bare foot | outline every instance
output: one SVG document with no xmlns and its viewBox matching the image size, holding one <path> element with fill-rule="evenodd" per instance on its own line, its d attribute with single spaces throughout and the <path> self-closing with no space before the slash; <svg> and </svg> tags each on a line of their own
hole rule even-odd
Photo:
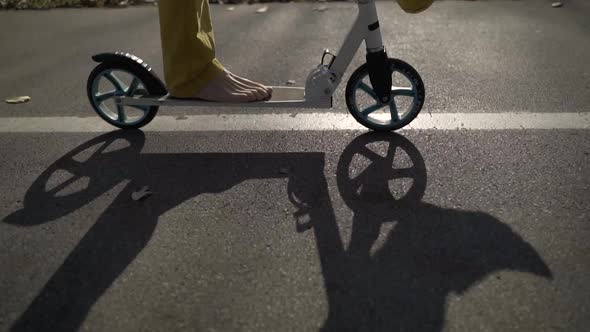
<svg viewBox="0 0 590 332">
<path fill-rule="evenodd" d="M 240 103 L 266 100 L 270 99 L 272 92 L 272 88 L 263 85 L 238 76 L 230 72 L 226 69 L 223 74 L 219 75 L 201 89 L 194 97 L 197 98 L 210 101 L 223 102 L 233 102 Z"/>
</svg>

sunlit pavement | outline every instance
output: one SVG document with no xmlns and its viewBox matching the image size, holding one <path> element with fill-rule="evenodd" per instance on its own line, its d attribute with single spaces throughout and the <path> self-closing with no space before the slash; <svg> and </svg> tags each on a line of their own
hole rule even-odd
<svg viewBox="0 0 590 332">
<path fill-rule="evenodd" d="M 0 53 L 0 92 L 9 95 L 31 95 L 32 101 L 21 105 L 0 104 L 0 170 L 0 300 L 0 329 L 8 331 L 181 331 L 348 331 L 584 331 L 590 322 L 589 252 L 590 135 L 587 126 L 590 74 L 584 59 L 590 58 L 586 4 L 572 2 L 557 10 L 542 2 L 461 2 L 443 1 L 422 16 L 404 16 L 394 3 L 379 2 L 381 26 L 406 32 L 386 37 L 392 53 L 416 66 L 426 82 L 427 102 L 414 128 L 394 134 L 367 133 L 347 117 L 342 85 L 334 96 L 335 108 L 328 111 L 292 109 L 164 109 L 144 131 L 115 131 L 94 114 L 85 95 L 86 78 L 93 65 L 88 57 L 102 51 L 124 49 L 144 57 L 161 74 L 156 10 L 152 7 L 118 10 L 59 10 L 44 12 L 0 12 L 0 40 L 14 40 L 13 48 Z M 254 14 L 256 6 L 237 6 L 233 12 L 216 5 L 212 9 L 221 59 L 239 74 L 280 86 L 289 78 L 301 84 L 326 47 L 337 49 L 355 11 L 354 4 L 330 4 L 325 12 L 313 11 L 315 4 L 271 4 L 266 14 Z M 363 54 L 359 51 L 351 70 L 362 64 Z M 17 22 L 19 28 L 9 34 L 4 26 Z M 247 45 L 236 42 L 246 35 L 253 40 Z M 146 186 L 151 195 L 135 200 Z"/>
</svg>

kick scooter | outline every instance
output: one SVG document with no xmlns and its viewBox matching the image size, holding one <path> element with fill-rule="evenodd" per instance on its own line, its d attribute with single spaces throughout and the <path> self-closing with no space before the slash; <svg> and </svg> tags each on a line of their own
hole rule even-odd
<svg viewBox="0 0 590 332">
<path fill-rule="evenodd" d="M 148 124 L 155 116 L 160 106 L 259 107 L 320 108 L 329 108 L 333 107 L 332 96 L 363 40 L 366 46 L 366 62 L 353 72 L 347 83 L 345 97 L 347 107 L 352 116 L 363 126 L 376 131 L 390 131 L 399 129 L 410 123 L 419 114 L 424 102 L 425 90 L 421 77 L 415 69 L 404 61 L 388 57 L 383 42 L 374 0 L 357 0 L 359 13 L 338 54 L 332 54 L 328 49 L 324 50 L 320 64 L 309 73 L 304 87 L 274 86 L 270 100 L 242 103 L 232 103 L 214 102 L 197 99 L 180 99 L 170 96 L 165 85 L 153 71 L 151 67 L 137 56 L 125 52 L 103 53 L 95 55 L 91 59 L 99 63 L 90 74 L 87 83 L 87 92 L 91 105 L 101 118 L 114 126 L 125 129 L 140 128 Z M 331 56 L 330 63 L 324 64 L 326 54 Z"/>
</svg>

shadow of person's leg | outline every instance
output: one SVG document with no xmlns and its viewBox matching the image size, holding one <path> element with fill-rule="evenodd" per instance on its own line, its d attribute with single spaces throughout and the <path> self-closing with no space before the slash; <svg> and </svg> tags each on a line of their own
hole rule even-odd
<svg viewBox="0 0 590 332">
<path fill-rule="evenodd" d="M 322 270 L 328 303 L 328 316 L 320 331 L 358 331 L 362 317 L 358 316 L 358 311 L 364 307 L 358 303 L 359 295 L 358 288 L 355 284 L 357 277 L 352 275 L 354 271 L 350 270 L 350 260 L 345 250 L 330 197 L 326 178 L 322 172 L 317 171 L 304 177 L 299 177 L 299 182 L 293 186 L 300 190 L 300 196 L 306 204 L 309 223 L 316 239 L 316 243 Z M 323 163 L 318 165 L 313 169 L 323 170 Z"/>
<path fill-rule="evenodd" d="M 373 245 L 379 236 L 380 228 L 380 222 L 374 217 L 360 213 L 355 213 L 353 220 L 351 239 L 348 250 L 348 256 L 355 260 L 367 261 L 370 257 L 370 252 Z"/>
<path fill-rule="evenodd" d="M 332 284 L 337 285 L 328 291 L 330 302 L 330 314 L 322 331 L 375 331 L 375 307 L 374 298 L 370 295 L 374 293 L 373 271 L 374 267 L 371 258 L 371 249 L 379 235 L 380 223 L 369 216 L 358 213 L 354 215 L 351 240 L 344 259 L 338 268 L 339 274 L 333 274 Z"/>
<path fill-rule="evenodd" d="M 132 185 L 127 185 L 86 234 L 46 284 L 22 315 L 12 327 L 10 331 L 75 331 L 80 327 L 92 306 L 143 249 L 151 237 L 157 223 L 158 213 L 150 210 L 147 205 L 131 200 Z"/>
</svg>

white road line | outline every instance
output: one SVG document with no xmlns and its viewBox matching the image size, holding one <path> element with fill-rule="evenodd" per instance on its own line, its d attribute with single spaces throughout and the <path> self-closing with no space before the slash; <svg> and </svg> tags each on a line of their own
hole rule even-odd
<svg viewBox="0 0 590 332">
<path fill-rule="evenodd" d="M 286 114 L 237 114 L 197 115 L 182 117 L 159 115 L 150 124 L 143 128 L 144 131 L 260 131 L 340 130 L 367 129 L 355 121 L 349 114 L 323 112 L 325 113 L 302 113 L 294 115 Z M 456 130 L 460 129 L 475 130 L 539 129 L 590 129 L 590 112 L 582 113 L 445 113 L 421 114 L 408 126 L 404 130 L 428 129 L 445 130 Z M 71 117 L 32 117 L 0 118 L 0 132 L 5 133 L 28 132 L 107 132 L 117 129 L 96 116 L 87 118 Z"/>
</svg>

